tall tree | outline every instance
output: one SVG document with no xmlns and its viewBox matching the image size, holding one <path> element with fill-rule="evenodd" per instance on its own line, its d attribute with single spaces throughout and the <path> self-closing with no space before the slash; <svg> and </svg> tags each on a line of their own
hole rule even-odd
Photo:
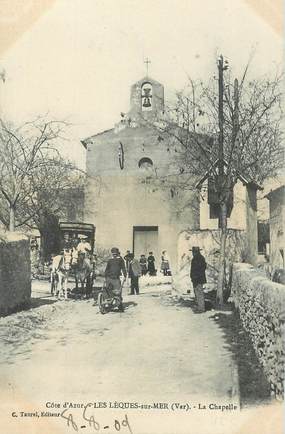
<svg viewBox="0 0 285 434">
<path fill-rule="evenodd" d="M 248 65 L 240 80 L 234 79 L 228 66 L 221 57 L 218 61 L 219 78 L 217 87 L 217 81 L 213 78 L 206 86 L 203 82 L 195 83 L 189 78 L 189 83 L 183 90 L 177 93 L 174 103 L 167 108 L 162 119 L 157 119 L 155 125 L 158 130 L 168 135 L 171 147 L 175 148 L 176 172 L 161 177 L 159 181 L 175 188 L 190 189 L 195 190 L 196 181 L 207 171 L 213 180 L 213 186 L 219 211 L 220 231 L 220 261 L 217 294 L 217 304 L 222 306 L 225 277 L 225 258 L 227 235 L 227 209 L 230 197 L 239 175 L 246 177 L 254 182 L 261 183 L 269 176 L 274 175 L 283 164 L 282 130 L 281 125 L 283 114 L 281 104 L 281 77 L 277 76 L 272 79 L 265 77 L 257 79 L 248 79 Z"/>
<path fill-rule="evenodd" d="M 0 221 L 11 231 L 24 225 L 36 227 L 41 231 L 41 227 L 45 227 L 44 216 L 51 215 L 61 216 L 65 209 L 66 199 L 71 188 L 82 188 L 82 174 L 72 163 L 61 157 L 57 149 L 57 142 L 63 139 L 62 135 L 66 126 L 65 122 L 47 121 L 40 118 L 33 122 L 26 123 L 19 128 L 8 125 L 2 121 L 0 125 L 0 152 L 2 158 L 0 162 Z M 67 191 L 67 195 L 62 194 Z"/>
</svg>

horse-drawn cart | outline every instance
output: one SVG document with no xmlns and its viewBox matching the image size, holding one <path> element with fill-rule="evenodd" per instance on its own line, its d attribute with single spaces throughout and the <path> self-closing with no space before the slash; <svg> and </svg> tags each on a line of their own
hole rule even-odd
<svg viewBox="0 0 285 434">
<path fill-rule="evenodd" d="M 92 292 L 93 283 L 95 278 L 95 261 L 93 253 L 95 238 L 95 228 L 93 224 L 77 222 L 59 222 L 60 234 L 60 254 L 53 258 L 51 278 L 51 293 L 63 294 L 65 298 L 76 295 L 89 297 Z M 75 280 L 76 287 L 72 290 L 68 291 L 67 285 L 70 280 Z"/>
<path fill-rule="evenodd" d="M 59 222 L 59 226 L 61 237 L 61 245 L 63 247 L 66 236 L 68 236 L 69 241 L 73 244 L 78 240 L 80 236 L 84 236 L 89 242 L 93 253 L 94 248 L 95 236 L 95 229 L 94 225 L 89 223 L 75 222 Z"/>
</svg>

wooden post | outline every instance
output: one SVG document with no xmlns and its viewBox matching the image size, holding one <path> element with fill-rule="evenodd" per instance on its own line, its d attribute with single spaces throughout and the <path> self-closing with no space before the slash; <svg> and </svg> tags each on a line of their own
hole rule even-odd
<svg viewBox="0 0 285 434">
<path fill-rule="evenodd" d="M 224 80 L 223 73 L 228 67 L 224 65 L 223 55 L 218 59 L 219 85 L 219 104 L 218 108 L 219 122 L 219 139 L 218 162 L 218 167 L 217 188 L 219 200 L 219 206 L 220 210 L 219 215 L 219 226 L 221 230 L 220 245 L 220 255 L 216 302 L 217 306 L 222 307 L 224 302 L 225 267 L 226 248 L 227 228 L 227 194 L 225 190 L 228 184 L 225 180 L 224 171 L 224 129 L 223 131 L 224 117 L 223 101 L 224 95 Z"/>
</svg>

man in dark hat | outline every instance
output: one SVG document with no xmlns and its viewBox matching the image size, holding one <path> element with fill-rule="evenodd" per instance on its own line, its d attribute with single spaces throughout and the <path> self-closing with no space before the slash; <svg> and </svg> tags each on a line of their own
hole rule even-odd
<svg viewBox="0 0 285 434">
<path fill-rule="evenodd" d="M 129 276 L 129 269 L 130 259 L 131 261 L 130 257 L 131 253 L 130 250 L 127 250 L 126 255 L 124 257 L 126 268 L 128 278 Z M 127 282 L 128 284 L 128 281 Z"/>
<path fill-rule="evenodd" d="M 115 247 L 111 249 L 112 258 L 108 260 L 105 271 L 105 278 L 107 287 L 110 283 L 112 285 L 114 293 L 120 296 L 121 302 L 120 310 L 123 310 L 122 295 L 122 287 L 120 279 L 121 274 L 123 274 L 125 280 L 127 275 L 126 270 L 125 263 L 123 259 L 120 255 L 119 249 Z"/>
<path fill-rule="evenodd" d="M 195 295 L 196 302 L 198 307 L 198 312 L 205 312 L 205 301 L 204 297 L 203 286 L 206 282 L 206 277 L 205 273 L 206 267 L 206 262 L 204 256 L 200 253 L 200 249 L 197 245 L 191 249 L 193 256 L 191 263 L 191 267 L 190 276 L 192 282 Z"/>
</svg>

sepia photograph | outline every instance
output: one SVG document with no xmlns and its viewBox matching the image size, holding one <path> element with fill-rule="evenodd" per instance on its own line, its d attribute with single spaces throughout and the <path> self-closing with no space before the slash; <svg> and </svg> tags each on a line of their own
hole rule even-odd
<svg viewBox="0 0 285 434">
<path fill-rule="evenodd" d="M 283 4 L 277 0 L 0 0 L 0 395 L 0 432 L 4 434 L 94 434 L 285 434 L 284 412 L 285 312 L 285 228 Z"/>
</svg>

